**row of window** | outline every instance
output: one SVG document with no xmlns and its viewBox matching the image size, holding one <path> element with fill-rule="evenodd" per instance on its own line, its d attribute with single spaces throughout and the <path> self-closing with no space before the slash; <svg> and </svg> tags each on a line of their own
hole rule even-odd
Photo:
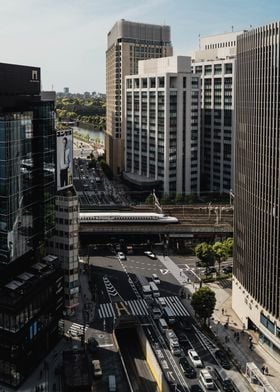
<svg viewBox="0 0 280 392">
<path fill-rule="evenodd" d="M 205 50 L 214 49 L 219 48 L 232 47 L 236 46 L 236 41 L 226 41 L 228 42 L 223 42 L 212 44 L 205 45 Z"/>
</svg>

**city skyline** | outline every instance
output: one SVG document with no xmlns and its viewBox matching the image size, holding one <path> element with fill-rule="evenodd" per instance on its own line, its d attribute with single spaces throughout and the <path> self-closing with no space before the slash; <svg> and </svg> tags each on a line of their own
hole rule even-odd
<svg viewBox="0 0 280 392">
<path fill-rule="evenodd" d="M 142 1 L 140 5 L 137 1 L 130 2 L 123 0 L 117 2 L 106 0 L 101 4 L 96 1 L 83 0 L 78 2 L 61 0 L 59 2 L 38 0 L 40 1 L 28 0 L 24 2 L 16 0 L 0 4 L 0 9 L 3 20 L 1 27 L 1 45 L 2 51 L 1 62 L 27 64 L 32 63 L 42 68 L 42 89 L 62 91 L 64 86 L 68 86 L 72 92 L 96 91 L 105 92 L 105 57 L 107 33 L 116 20 L 123 19 L 139 22 L 170 25 L 172 42 L 175 55 L 189 55 L 199 46 L 199 36 L 213 35 L 231 31 L 233 25 L 235 31 L 246 29 L 273 22 L 280 10 L 280 5 L 274 0 L 267 3 L 262 0 L 248 0 L 245 5 L 239 0 L 233 2 L 218 0 L 213 4 L 203 0 L 199 0 L 194 3 L 177 0 L 175 6 L 166 0 Z"/>
</svg>

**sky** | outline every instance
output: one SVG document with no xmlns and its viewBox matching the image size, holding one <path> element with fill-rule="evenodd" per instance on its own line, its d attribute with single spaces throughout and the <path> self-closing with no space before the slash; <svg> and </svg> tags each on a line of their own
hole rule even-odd
<svg viewBox="0 0 280 392">
<path fill-rule="evenodd" d="M 233 25 L 234 31 L 238 31 L 260 26 L 280 19 L 280 0 L 96 0 L 0 0 L 0 13 L 1 17 L 0 30 L 0 62 L 30 65 L 41 67 L 42 81 L 42 89 L 62 91 L 64 87 L 69 87 L 71 92 L 97 91 L 105 93 L 105 56 L 108 32 L 117 20 L 122 19 L 146 23 L 165 24 L 171 26 L 171 37 L 174 49 L 174 54 L 189 55 L 198 48 L 199 36 L 205 36 L 231 31 Z"/>
</svg>

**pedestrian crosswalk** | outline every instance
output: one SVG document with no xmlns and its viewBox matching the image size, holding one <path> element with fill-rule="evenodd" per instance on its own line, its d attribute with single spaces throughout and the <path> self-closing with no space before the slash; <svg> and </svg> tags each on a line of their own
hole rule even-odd
<svg viewBox="0 0 280 392">
<path fill-rule="evenodd" d="M 172 314 L 170 315 L 174 316 L 179 317 L 189 316 L 189 313 L 180 300 L 179 297 L 175 296 L 169 296 L 167 297 L 161 297 L 166 303 L 170 310 Z"/>
<path fill-rule="evenodd" d="M 86 333 L 87 329 L 89 328 L 89 324 L 87 322 L 85 325 L 77 323 L 72 323 L 68 321 L 62 320 L 60 320 L 59 323 L 59 328 L 63 333 L 65 335 L 73 337 L 77 337 L 82 335 Z"/>
<path fill-rule="evenodd" d="M 98 312 L 99 318 L 115 318 L 115 312 L 112 303 L 104 303 L 99 305 Z"/>
<path fill-rule="evenodd" d="M 137 299 L 124 301 L 123 302 L 132 316 L 147 316 L 150 314 L 148 305 L 145 299 Z M 162 297 L 171 312 L 171 315 L 175 317 L 182 317 L 190 315 L 187 310 L 181 302 L 178 296 L 170 296 L 168 297 Z M 102 319 L 107 318 L 117 318 L 117 311 L 112 303 L 104 303 L 99 305 L 97 311 L 98 317 Z"/>
</svg>

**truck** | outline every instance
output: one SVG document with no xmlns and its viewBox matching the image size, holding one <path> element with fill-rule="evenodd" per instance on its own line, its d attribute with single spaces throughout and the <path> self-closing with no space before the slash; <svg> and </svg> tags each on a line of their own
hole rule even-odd
<svg viewBox="0 0 280 392">
<path fill-rule="evenodd" d="M 152 290 L 148 281 L 143 275 L 136 275 L 137 279 L 141 288 L 141 291 L 144 299 L 148 299 L 152 298 Z"/>
<path fill-rule="evenodd" d="M 175 333 L 172 329 L 167 329 L 165 332 L 166 339 L 170 350 L 173 355 L 180 355 L 181 353 L 181 351 L 178 339 Z"/>
</svg>

